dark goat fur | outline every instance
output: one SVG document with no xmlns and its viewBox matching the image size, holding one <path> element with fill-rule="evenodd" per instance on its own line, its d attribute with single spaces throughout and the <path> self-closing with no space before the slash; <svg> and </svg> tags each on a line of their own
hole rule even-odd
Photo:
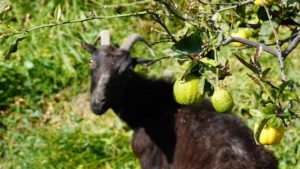
<svg viewBox="0 0 300 169">
<path fill-rule="evenodd" d="M 114 112 L 134 130 L 132 142 L 132 147 L 134 152 L 138 158 L 143 169 L 277 169 L 278 162 L 273 154 L 263 149 L 263 147 L 255 144 L 252 131 L 238 118 L 232 115 L 216 113 L 212 107 L 209 101 L 205 101 L 201 107 L 185 107 L 176 103 L 173 97 L 172 87 L 172 83 L 162 80 L 152 80 L 144 78 L 137 74 L 132 69 L 136 62 L 130 56 L 129 51 L 118 48 L 116 49 L 108 46 L 104 46 L 97 50 L 91 46 L 84 44 L 83 47 L 93 54 L 93 59 L 94 64 L 91 69 L 92 77 L 92 85 L 91 90 L 92 94 L 91 105 L 93 112 L 97 114 L 103 114 L 110 106 Z"/>
<path fill-rule="evenodd" d="M 270 169 L 277 169 L 277 161 L 274 156 L 255 143 L 252 132 L 240 119 L 232 115 L 215 113 L 209 101 L 204 102 L 201 108 L 184 107 L 177 104 L 173 99 L 172 84 L 162 81 L 157 81 L 147 80 L 137 75 L 132 72 L 122 99 L 122 110 L 118 115 L 135 131 L 132 142 L 133 151 L 139 159 L 143 169 L 168 169 L 172 168 L 177 169 Z"/>
</svg>

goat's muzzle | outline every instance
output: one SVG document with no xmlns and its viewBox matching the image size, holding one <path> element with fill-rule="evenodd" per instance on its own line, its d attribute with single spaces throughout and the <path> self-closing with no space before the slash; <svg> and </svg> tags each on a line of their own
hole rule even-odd
<svg viewBox="0 0 300 169">
<path fill-rule="evenodd" d="M 98 101 L 100 100 L 91 100 L 91 108 L 92 112 L 98 115 L 100 115 L 104 113 L 108 110 L 109 106 L 108 106 L 106 101 L 104 100 Z"/>
</svg>

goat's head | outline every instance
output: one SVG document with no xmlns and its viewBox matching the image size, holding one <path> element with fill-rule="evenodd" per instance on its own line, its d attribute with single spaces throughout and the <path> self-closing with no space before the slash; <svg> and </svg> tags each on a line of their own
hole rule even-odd
<svg viewBox="0 0 300 169">
<path fill-rule="evenodd" d="M 92 92 L 91 101 L 91 107 L 92 111 L 96 114 L 103 114 L 108 108 L 116 106 L 119 104 L 119 100 L 123 93 L 125 85 L 128 79 L 128 70 L 132 69 L 135 65 L 137 63 L 136 60 L 130 57 L 130 49 L 136 42 L 141 41 L 145 43 L 152 53 L 152 51 L 148 44 L 143 37 L 137 34 L 133 34 L 127 37 L 123 44 L 118 48 L 114 48 L 110 46 L 110 33 L 106 30 L 100 32 L 97 39 L 101 38 L 101 46 L 98 50 L 94 45 L 90 45 L 84 42 L 82 43 L 82 47 L 93 55 L 90 61 L 91 81 L 91 94 Z"/>
</svg>

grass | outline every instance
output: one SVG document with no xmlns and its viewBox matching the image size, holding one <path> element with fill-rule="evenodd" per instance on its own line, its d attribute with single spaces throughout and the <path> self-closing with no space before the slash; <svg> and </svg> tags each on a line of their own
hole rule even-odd
<svg viewBox="0 0 300 169">
<path fill-rule="evenodd" d="M 79 47 L 81 38 L 91 43 L 100 29 L 109 29 L 112 33 L 112 44 L 117 45 L 130 33 L 137 32 L 143 35 L 152 42 L 158 39 L 162 34 L 150 31 L 152 27 L 160 31 L 160 26 L 154 25 L 150 17 L 144 16 L 139 18 L 126 18 L 86 22 L 84 27 L 80 24 L 66 25 L 48 29 L 43 29 L 32 33 L 19 44 L 17 52 L 11 55 L 8 59 L 4 61 L 4 54 L 9 47 L 16 39 L 12 38 L 4 40 L 0 38 L 0 160 L 0 168 L 11 169 L 33 169 L 37 168 L 94 169 L 132 169 L 139 168 L 137 159 L 133 155 L 130 145 L 132 131 L 110 111 L 101 117 L 91 114 L 89 107 L 89 77 L 88 66 L 89 54 Z M 98 2 L 92 0 L 72 1 L 58 1 L 34 0 L 29 2 L 14 0 L 12 10 L 5 15 L 0 26 L 0 32 L 10 32 L 53 22 L 53 13 L 57 4 L 61 3 L 63 14 L 63 20 L 83 18 L 88 16 L 91 11 L 99 15 L 111 15 L 141 11 L 147 9 L 147 4 L 116 8 L 112 7 L 103 9 L 103 5 L 112 3 L 112 1 L 106 0 Z M 223 57 L 229 58 L 233 76 L 226 79 L 224 83 L 232 93 L 237 104 L 233 111 L 246 121 L 249 126 L 253 126 L 253 120 L 244 110 L 250 107 L 257 107 L 259 99 L 258 94 L 258 87 L 246 76 L 247 70 L 231 56 L 228 50 Z M 283 140 L 279 145 L 266 147 L 274 151 L 280 162 L 280 169 L 300 168 L 300 141 L 299 137 L 300 125 L 299 119 L 293 127 L 288 129 Z M 137 68 L 138 72 L 149 77 L 168 76 L 177 76 L 182 68 L 173 60 L 169 59 L 158 63 L 147 69 L 141 66 Z M 299 68 L 300 58 L 296 56 L 300 52 L 299 48 L 286 59 L 288 76 L 298 83 L 296 90 L 299 95 Z M 269 56 L 263 56 L 264 66 L 273 66 L 269 78 L 275 80 L 279 78 L 278 65 L 276 59 Z M 133 51 L 133 56 L 144 57 L 151 57 L 144 46 L 138 44 Z M 171 44 L 163 43 L 154 46 L 157 58 L 164 57 L 163 50 L 169 48 Z M 170 22 L 171 32 L 181 26 Z M 119 0 L 113 3 L 128 3 L 128 0 Z M 243 56 L 248 57 L 250 52 L 244 52 Z"/>
</svg>

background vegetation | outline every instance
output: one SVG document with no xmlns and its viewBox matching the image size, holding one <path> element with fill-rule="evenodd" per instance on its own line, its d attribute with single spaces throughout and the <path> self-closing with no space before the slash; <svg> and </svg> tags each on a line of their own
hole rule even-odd
<svg viewBox="0 0 300 169">
<path fill-rule="evenodd" d="M 114 1 L 106 0 L 96 1 L 92 0 L 70 1 L 60 1 L 34 0 L 30 1 L 14 0 L 11 5 L 11 9 L 5 12 L 5 8 L 0 9 L 0 128 L 0 168 L 7 169 L 41 169 L 45 168 L 108 169 L 129 169 L 138 168 L 138 162 L 133 155 L 130 146 L 131 130 L 124 124 L 110 111 L 101 117 L 96 116 L 91 113 L 89 107 L 89 76 L 88 65 L 89 55 L 80 46 L 81 39 L 92 42 L 100 29 L 109 29 L 112 33 L 112 42 L 116 46 L 130 33 L 137 32 L 143 35 L 151 42 L 158 41 L 166 37 L 165 31 L 148 15 L 132 17 L 96 20 L 80 23 L 69 24 L 41 29 L 30 33 L 23 41 L 16 42 L 25 35 L 22 34 L 5 38 L 3 36 L 10 33 L 46 24 L 59 22 L 54 14 L 60 4 L 62 12 L 61 21 L 81 19 L 95 15 L 100 16 L 107 16 L 144 11 L 153 7 L 152 1 L 142 1 L 120 0 Z M 222 55 L 229 60 L 229 64 L 233 75 L 226 78 L 224 83 L 232 94 L 236 103 L 233 112 L 244 119 L 251 128 L 254 120 L 246 110 L 259 107 L 259 87 L 245 74 L 251 72 L 232 56 L 232 48 L 228 47 Z M 279 145 L 265 146 L 274 151 L 280 162 L 280 169 L 295 169 L 300 168 L 300 124 L 299 120 L 295 120 L 292 126 L 288 128 L 284 138 Z M 137 67 L 138 72 L 150 78 L 162 77 L 172 79 L 178 76 L 183 67 L 178 64 L 176 59 L 166 59 L 156 63 L 148 68 L 141 66 Z M 294 81 L 297 94 L 299 95 L 300 62 L 298 46 L 286 60 L 286 70 L 288 78 Z M 280 78 L 279 64 L 275 57 L 265 53 L 261 59 L 263 65 L 272 67 L 269 76 L 273 78 L 274 82 Z M 173 43 L 159 43 L 153 46 L 156 53 L 155 58 L 161 58 L 166 56 L 166 50 L 172 47 Z M 171 19 L 165 21 L 171 32 L 177 32 L 185 27 L 184 23 L 175 21 Z M 142 45 L 137 45 L 133 51 L 133 56 L 148 58 L 152 57 Z M 253 49 L 246 49 L 239 52 L 246 58 L 252 54 Z M 16 53 L 6 54 L 13 49 L 11 45 L 18 43 Z M 2 7 L 10 3 L 6 0 L 0 2 Z M 283 37 L 285 32 L 281 31 Z"/>
</svg>

